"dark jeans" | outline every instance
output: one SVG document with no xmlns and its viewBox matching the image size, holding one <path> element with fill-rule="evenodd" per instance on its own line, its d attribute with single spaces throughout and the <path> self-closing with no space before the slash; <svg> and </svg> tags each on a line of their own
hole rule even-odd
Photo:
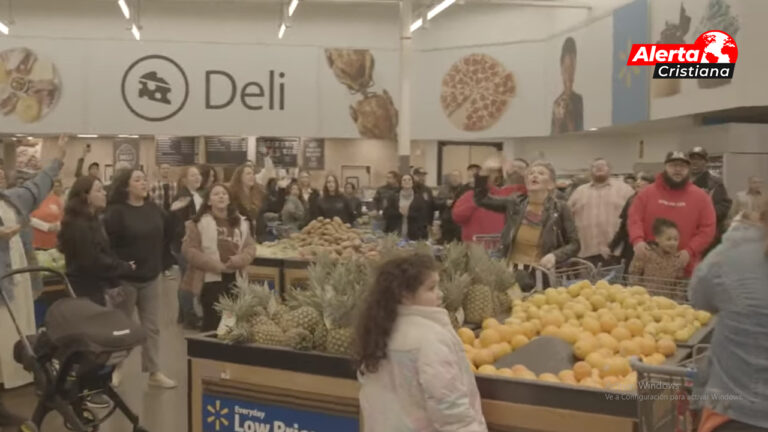
<svg viewBox="0 0 768 432">
<path fill-rule="evenodd" d="M 189 291 L 179 289 L 178 292 L 179 313 L 178 322 L 192 326 L 197 322 L 198 317 L 194 309 L 194 294 Z M 179 267 L 180 274 L 179 283 L 182 281 L 187 269 L 187 263 L 182 254 L 178 252 L 173 252 L 174 257 Z"/>
<path fill-rule="evenodd" d="M 714 430 L 714 432 L 768 432 L 768 429 L 755 426 L 733 420 L 731 420 L 719 427 Z"/>
<path fill-rule="evenodd" d="M 204 332 L 215 331 L 218 327 L 221 318 L 221 314 L 213 308 L 222 295 L 231 293 L 233 289 L 233 284 L 235 281 L 235 274 L 229 274 L 222 274 L 222 281 L 216 282 L 208 282 L 204 283 L 200 297 L 203 313 L 202 326 L 201 330 Z"/>
</svg>

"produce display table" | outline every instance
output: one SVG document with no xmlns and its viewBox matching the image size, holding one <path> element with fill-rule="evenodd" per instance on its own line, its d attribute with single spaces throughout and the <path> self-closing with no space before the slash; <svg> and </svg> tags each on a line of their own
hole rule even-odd
<svg viewBox="0 0 768 432">
<path fill-rule="evenodd" d="M 283 286 L 283 260 L 281 259 L 257 257 L 246 270 L 248 276 L 251 281 L 265 283 L 272 289 L 280 293 L 282 292 Z"/>
<path fill-rule="evenodd" d="M 187 338 L 189 373 L 189 423 L 191 432 L 253 432 L 262 430 L 292 432 L 304 430 L 318 432 L 342 432 L 363 430 L 359 420 L 358 385 L 348 359 L 324 354 L 299 352 L 286 349 L 249 345 L 230 345 L 219 341 L 209 334 Z M 538 381 L 478 376 L 477 381 L 483 401 L 483 410 L 491 431 L 561 432 L 590 431 L 632 432 L 636 429 L 638 414 L 636 400 L 630 395 L 601 390 Z"/>
</svg>

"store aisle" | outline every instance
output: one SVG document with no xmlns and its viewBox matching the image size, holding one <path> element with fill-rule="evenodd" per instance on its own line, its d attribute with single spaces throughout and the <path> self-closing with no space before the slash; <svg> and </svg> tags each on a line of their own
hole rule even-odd
<svg viewBox="0 0 768 432">
<path fill-rule="evenodd" d="M 133 410 L 139 414 L 143 424 L 151 432 L 182 432 L 187 430 L 187 373 L 186 348 L 184 339 L 185 333 L 176 322 L 177 301 L 176 290 L 179 279 L 163 279 L 161 297 L 162 306 L 161 323 L 161 364 L 164 372 L 171 378 L 177 381 L 179 386 L 172 390 L 161 390 L 147 387 L 147 375 L 141 374 L 140 349 L 134 351 L 127 362 L 124 379 L 118 391 Z M 36 401 L 31 385 L 2 395 L 4 402 L 14 412 L 30 415 Z M 103 432 L 132 432 L 130 425 L 121 414 L 117 413 L 99 430 Z M 58 415 L 50 414 L 43 425 L 41 432 L 57 432 L 66 431 Z"/>
</svg>

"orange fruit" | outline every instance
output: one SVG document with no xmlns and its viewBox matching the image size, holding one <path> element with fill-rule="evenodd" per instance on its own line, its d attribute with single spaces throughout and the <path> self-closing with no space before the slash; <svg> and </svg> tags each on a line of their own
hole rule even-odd
<svg viewBox="0 0 768 432">
<path fill-rule="evenodd" d="M 560 329 L 557 327 L 553 325 L 548 325 L 541 331 L 541 335 L 544 336 L 548 336 L 557 337 L 559 333 Z"/>
<path fill-rule="evenodd" d="M 462 342 L 467 345 L 472 345 L 476 339 L 473 331 L 467 328 L 463 327 L 459 329 L 458 329 L 457 333 Z"/>
<path fill-rule="evenodd" d="M 648 338 L 643 337 L 639 341 L 639 347 L 642 355 L 649 356 L 653 354 L 656 350 L 656 344 L 655 340 Z"/>
<path fill-rule="evenodd" d="M 642 321 L 636 318 L 633 318 L 628 320 L 626 324 L 629 331 L 631 332 L 632 336 L 641 336 L 644 332 L 644 325 Z"/>
<path fill-rule="evenodd" d="M 628 329 L 621 327 L 616 327 L 611 331 L 611 335 L 616 341 L 620 342 L 622 341 L 631 339 L 632 335 L 632 333 Z"/>
<path fill-rule="evenodd" d="M 484 365 L 491 364 L 495 361 L 494 352 L 490 349 L 482 349 L 475 352 L 472 358 L 473 362 L 476 366 L 480 366 Z"/>
<path fill-rule="evenodd" d="M 502 342 L 501 334 L 495 329 L 486 329 L 481 332 L 479 338 L 480 342 L 483 347 L 487 348 L 495 344 Z"/>
<path fill-rule="evenodd" d="M 560 382 L 560 379 L 555 375 L 551 373 L 543 373 L 538 376 L 539 380 L 549 382 Z"/>
<path fill-rule="evenodd" d="M 567 370 L 563 370 L 558 373 L 558 377 L 562 382 L 566 382 L 575 381 L 575 375 L 573 370 L 565 369 Z"/>
<path fill-rule="evenodd" d="M 524 322 L 521 327 L 523 331 L 523 335 L 525 335 L 528 339 L 532 339 L 534 337 L 538 334 L 538 330 L 536 327 L 536 325 L 530 322 Z"/>
<path fill-rule="evenodd" d="M 488 318 L 483 321 L 482 326 L 484 330 L 497 327 L 501 325 L 500 324 L 495 318 Z"/>
<path fill-rule="evenodd" d="M 674 341 L 670 339 L 665 338 L 657 341 L 657 352 L 662 354 L 667 357 L 672 356 L 676 351 L 676 346 Z"/>
<path fill-rule="evenodd" d="M 511 347 L 515 350 L 520 348 L 530 342 L 529 341 L 529 340 L 526 336 L 522 335 L 517 335 L 515 336 L 514 336 L 510 343 Z"/>
<path fill-rule="evenodd" d="M 618 350 L 618 341 L 614 337 L 609 334 L 605 333 L 601 333 L 597 335 L 597 339 L 599 343 L 601 348 L 606 348 L 612 351 Z"/>
<path fill-rule="evenodd" d="M 618 321 L 611 313 L 606 313 L 601 316 L 599 321 L 601 329 L 605 332 L 611 333 L 618 325 Z"/>
<path fill-rule="evenodd" d="M 574 355 L 578 358 L 583 360 L 591 353 L 599 348 L 597 340 L 593 338 L 581 338 L 575 343 L 573 347 Z"/>
<path fill-rule="evenodd" d="M 580 381 L 592 375 L 592 368 L 589 364 L 584 361 L 581 361 L 574 364 L 573 370 L 574 376 L 577 381 Z"/>
<path fill-rule="evenodd" d="M 620 342 L 619 347 L 619 351 L 620 355 L 625 357 L 630 356 L 637 356 L 641 354 L 640 346 L 635 341 L 631 340 L 625 340 Z"/>
<path fill-rule="evenodd" d="M 596 335 L 602 331 L 601 327 L 600 322 L 593 318 L 589 317 L 585 317 L 582 321 L 582 326 L 585 330 L 590 332 Z"/>
<path fill-rule="evenodd" d="M 509 342 L 511 339 L 515 334 L 513 330 L 510 326 L 505 325 L 501 325 L 494 328 L 500 335 L 503 342 Z"/>
<path fill-rule="evenodd" d="M 495 367 L 489 364 L 485 364 L 487 365 L 480 366 L 477 371 L 481 374 L 495 375 L 497 371 Z"/>
</svg>

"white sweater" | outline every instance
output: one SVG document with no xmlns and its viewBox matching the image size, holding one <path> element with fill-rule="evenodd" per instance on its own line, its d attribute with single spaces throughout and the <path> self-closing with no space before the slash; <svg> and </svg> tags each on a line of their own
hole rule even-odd
<svg viewBox="0 0 768 432">
<path fill-rule="evenodd" d="M 399 315 L 390 338 L 386 359 L 382 361 L 377 372 L 360 377 L 361 386 L 360 401 L 366 432 L 435 432 L 439 431 L 464 432 L 487 432 L 487 427 L 482 414 L 480 398 L 474 376 L 466 360 L 462 344 L 452 328 L 446 311 L 442 308 L 411 306 L 400 306 Z"/>
</svg>

